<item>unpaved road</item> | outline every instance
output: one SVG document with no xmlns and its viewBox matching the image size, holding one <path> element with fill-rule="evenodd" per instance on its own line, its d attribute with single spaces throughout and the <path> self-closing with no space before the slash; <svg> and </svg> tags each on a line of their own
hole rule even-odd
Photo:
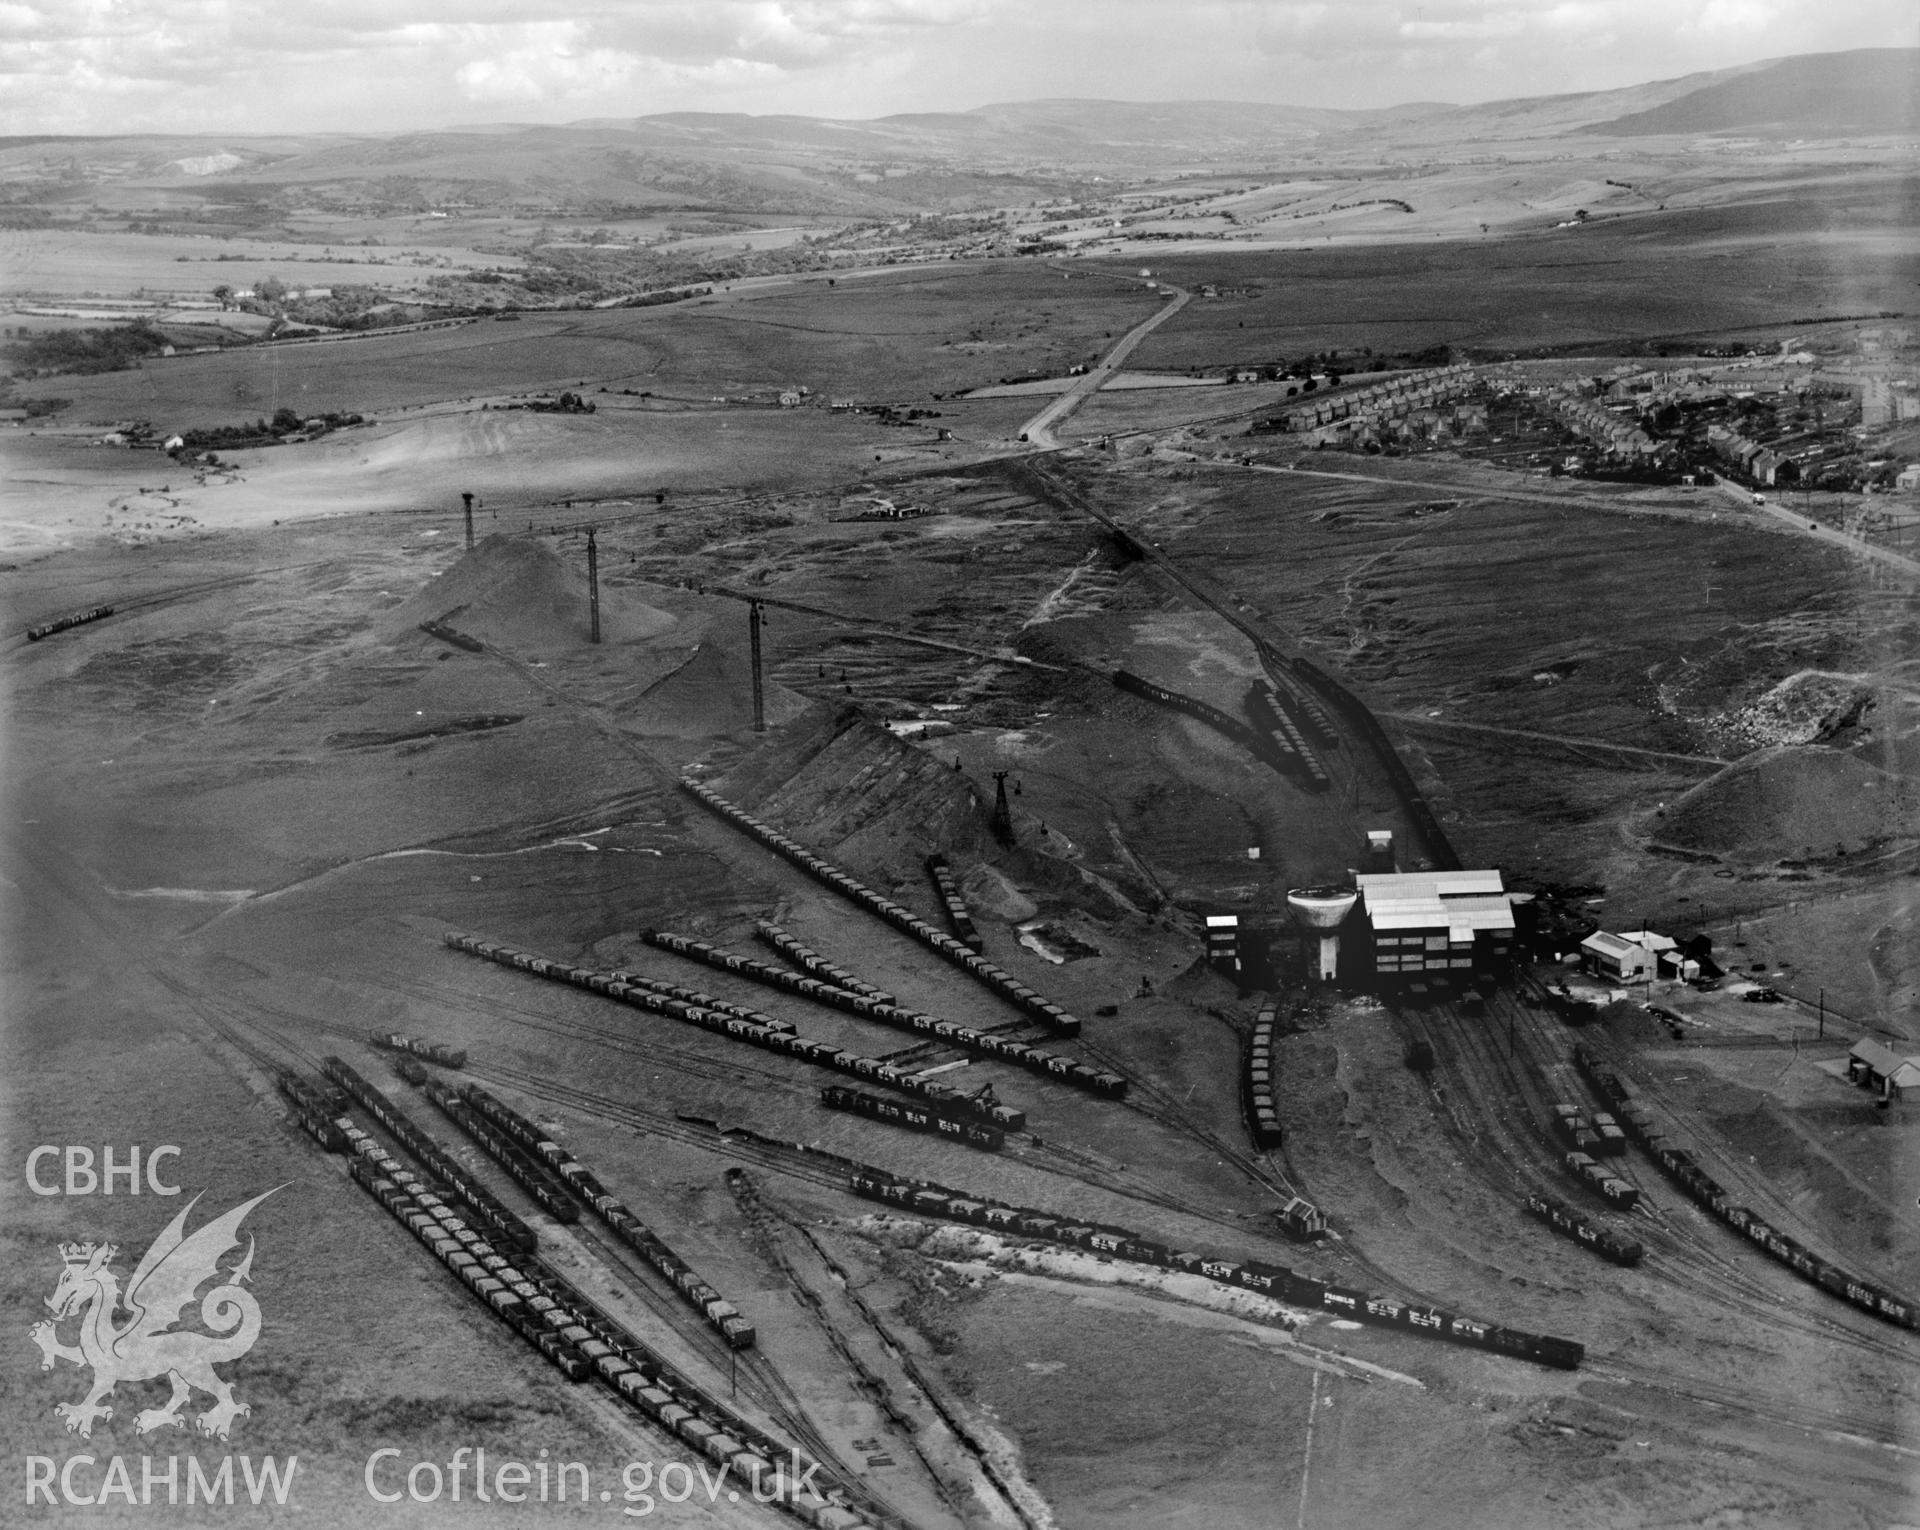
<svg viewBox="0 0 1920 1530">
<path fill-rule="evenodd" d="M 1053 433 L 1053 427 L 1066 419 L 1090 396 L 1108 381 L 1145 337 L 1184 307 L 1192 299 L 1189 291 L 1162 283 L 1175 294 L 1174 299 L 1122 337 L 1102 360 L 1024 425 L 1019 439 L 1046 449 L 1057 449 L 1064 445 Z"/>
</svg>

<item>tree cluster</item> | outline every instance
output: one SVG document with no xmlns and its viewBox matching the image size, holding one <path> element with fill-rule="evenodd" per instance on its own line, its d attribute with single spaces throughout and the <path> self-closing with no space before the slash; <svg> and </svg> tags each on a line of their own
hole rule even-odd
<svg viewBox="0 0 1920 1530">
<path fill-rule="evenodd" d="M 290 408 L 282 407 L 271 417 L 233 425 L 198 428 L 182 432 L 182 451 L 195 452 L 282 444 L 286 437 L 298 434 L 318 435 L 333 429 L 364 423 L 363 415 L 331 413 L 304 418 Z"/>
<path fill-rule="evenodd" d="M 56 373 L 91 374 L 126 369 L 144 357 L 158 355 L 171 344 L 166 335 L 148 321 L 140 320 L 120 326 L 46 331 L 6 348 L 6 357 L 17 373 L 29 376 Z"/>
</svg>

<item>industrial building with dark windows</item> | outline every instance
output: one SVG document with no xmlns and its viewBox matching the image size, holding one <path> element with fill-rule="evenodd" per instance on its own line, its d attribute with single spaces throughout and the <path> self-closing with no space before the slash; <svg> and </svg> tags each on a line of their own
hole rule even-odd
<svg viewBox="0 0 1920 1530">
<path fill-rule="evenodd" d="M 1288 903 L 1307 943 L 1306 968 L 1318 978 L 1364 988 L 1413 981 L 1463 982 L 1503 966 L 1513 955 L 1515 926 L 1513 907 L 1498 870 L 1475 870 L 1363 873 L 1355 876 L 1353 889 L 1319 888 L 1291 891 Z"/>
</svg>

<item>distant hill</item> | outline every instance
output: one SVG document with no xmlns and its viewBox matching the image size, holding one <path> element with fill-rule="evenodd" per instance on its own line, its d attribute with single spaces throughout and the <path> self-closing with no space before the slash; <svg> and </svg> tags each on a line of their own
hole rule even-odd
<svg viewBox="0 0 1920 1530">
<path fill-rule="evenodd" d="M 1871 49 L 1782 59 L 1702 86 L 1662 105 L 1594 124 L 1589 131 L 1618 136 L 1742 134 L 1813 138 L 1920 131 L 1920 49 Z"/>
<path fill-rule="evenodd" d="M 1365 111 L 1307 108 L 1260 102 L 1052 99 L 988 104 L 968 111 L 907 113 L 869 119 L 685 111 L 552 125 L 502 124 L 386 134 L 259 135 L 214 139 L 176 135 L 0 138 L 0 198 L 45 205 L 84 200 L 102 185 L 166 186 L 230 206 L 292 198 L 357 212 L 405 212 L 445 206 L 617 215 L 620 209 L 672 209 L 887 217 L 1005 205 L 1009 200 L 1083 194 L 1088 185 L 1213 170 L 1256 173 L 1277 167 L 1364 171 L 1553 140 L 1728 135 L 1817 138 L 1920 131 L 1920 49 L 1876 49 L 1779 59 L 1613 90 L 1459 105 L 1416 103 Z"/>
<path fill-rule="evenodd" d="M 1310 152 L 1335 156 L 1390 148 L 1401 156 L 1426 146 L 1570 135 L 1625 137 L 1743 133 L 1812 138 L 1920 130 L 1920 49 L 1869 49 L 1767 61 L 1612 90 L 1458 105 L 1420 102 L 1366 110 L 1305 108 L 1258 102 L 1050 99 L 985 105 L 965 112 L 905 114 L 869 119 L 678 113 L 572 125 L 577 129 L 621 132 L 662 151 L 857 156 L 1122 173 L 1201 165 L 1249 165 Z"/>
<path fill-rule="evenodd" d="M 1267 103 L 1204 101 L 1136 102 L 1090 99 L 1044 99 L 989 105 L 963 112 L 911 113 L 868 119 L 827 119 L 790 115 L 678 112 L 627 119 L 597 119 L 568 125 L 578 131 L 620 131 L 661 152 L 719 151 L 780 152 L 855 156 L 869 159 L 922 158 L 1063 166 L 1166 165 L 1214 155 L 1247 156 L 1339 134 L 1377 113 L 1289 107 Z"/>
</svg>

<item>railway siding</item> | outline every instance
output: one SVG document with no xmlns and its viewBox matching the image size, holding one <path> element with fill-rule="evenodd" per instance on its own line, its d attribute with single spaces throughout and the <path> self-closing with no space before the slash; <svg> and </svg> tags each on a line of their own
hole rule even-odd
<svg viewBox="0 0 1920 1530">
<path fill-rule="evenodd" d="M 982 1101 L 878 1059 L 847 1052 L 842 1048 L 675 998 L 664 996 L 625 981 L 621 974 L 576 967 L 465 934 L 447 932 L 444 943 L 455 949 L 553 981 L 582 987 L 612 999 L 762 1048 L 940 1102 L 952 1112 L 974 1115 L 997 1126 L 1017 1130 L 1025 1126 L 1025 1112 L 993 1102 Z"/>
<path fill-rule="evenodd" d="M 1001 1060 L 1104 1097 L 1117 1098 L 1126 1094 L 1127 1080 L 1118 1073 L 1093 1068 L 1011 1038 L 979 1030 L 844 989 L 815 977 L 795 973 L 720 949 L 698 939 L 669 932 L 641 930 L 640 938 L 654 947 L 875 1022 L 948 1044 L 961 1050 Z"/>
<path fill-rule="evenodd" d="M 1218 1282 L 1367 1324 L 1399 1328 L 1471 1347 L 1484 1348 L 1557 1369 L 1578 1369 L 1585 1347 L 1578 1342 L 1491 1325 L 1436 1309 L 1326 1283 L 1284 1267 L 1253 1261 L 1233 1261 L 1170 1248 L 1128 1230 L 1014 1206 L 876 1170 L 862 1169 L 853 1172 L 847 1186 L 857 1195 L 918 1214 L 981 1226 L 1010 1235 L 1059 1243 L 1130 1262 L 1198 1274 Z"/>
<path fill-rule="evenodd" d="M 584 1164 L 540 1131 L 538 1127 L 479 1085 L 467 1084 L 457 1091 L 429 1086 L 429 1097 L 444 1109 L 456 1102 L 492 1122 L 529 1154 L 544 1162 L 615 1235 L 668 1281 L 678 1296 L 719 1333 L 731 1349 L 747 1349 L 755 1343 L 755 1329 L 743 1316 L 594 1176 Z"/>
<path fill-rule="evenodd" d="M 561 1275 L 529 1252 L 504 1257 L 463 1222 L 436 1192 L 443 1187 L 410 1171 L 358 1129 L 350 1177 L 421 1241 L 493 1314 L 572 1382 L 597 1381 L 657 1427 L 752 1484 L 756 1496 L 818 1530 L 877 1530 L 889 1521 L 870 1519 L 845 1507 L 855 1496 L 822 1462 L 815 1478 L 829 1484 L 825 1495 L 784 1466 L 802 1459 L 795 1447 L 766 1433 L 676 1372 L 635 1335 L 604 1313 Z"/>
<path fill-rule="evenodd" d="M 837 866 L 775 830 L 699 782 L 682 777 L 681 787 L 708 809 L 841 894 L 926 945 L 1060 1036 L 1076 1036 L 1083 1026 L 1080 1020 L 969 948 L 963 942 L 932 927 L 908 909 L 870 889 Z"/>
<path fill-rule="evenodd" d="M 1581 1043 L 1573 1051 L 1574 1064 L 1618 1118 L 1627 1135 L 1647 1152 L 1664 1174 L 1694 1202 L 1800 1276 L 1843 1301 L 1882 1320 L 1910 1330 L 1920 1328 L 1920 1306 L 1913 1299 L 1860 1278 L 1820 1256 L 1734 1200 L 1729 1192 L 1705 1172 L 1691 1152 L 1670 1142 L 1664 1118 L 1633 1098 L 1622 1079 L 1594 1050 Z"/>
</svg>

